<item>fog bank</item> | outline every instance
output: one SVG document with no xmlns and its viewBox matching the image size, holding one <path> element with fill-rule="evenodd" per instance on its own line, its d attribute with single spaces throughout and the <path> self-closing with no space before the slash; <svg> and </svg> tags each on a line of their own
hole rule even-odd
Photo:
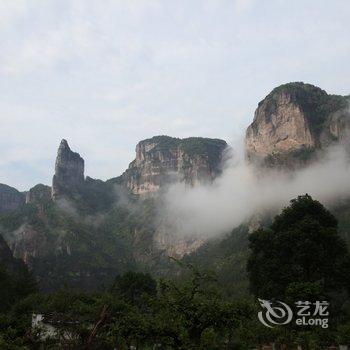
<svg viewBox="0 0 350 350">
<path fill-rule="evenodd" d="M 162 218 L 180 235 L 199 235 L 203 237 L 210 237 L 229 231 L 251 217 L 255 213 L 270 209 L 277 211 L 288 204 L 290 200 L 302 194 L 308 193 L 314 198 L 326 204 L 336 199 L 350 194 L 350 175 L 349 160 L 344 149 L 340 147 L 330 148 L 323 160 L 293 173 L 273 171 L 263 175 L 258 176 L 252 166 L 245 164 L 241 157 L 234 156 L 226 162 L 223 173 L 212 185 L 201 186 L 190 188 L 181 183 L 173 184 L 165 194 L 163 200 L 163 205 L 160 210 Z"/>
</svg>

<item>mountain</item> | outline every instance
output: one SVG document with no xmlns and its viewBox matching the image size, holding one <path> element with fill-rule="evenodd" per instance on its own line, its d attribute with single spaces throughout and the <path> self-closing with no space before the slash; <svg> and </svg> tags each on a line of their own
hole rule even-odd
<svg viewBox="0 0 350 350">
<path fill-rule="evenodd" d="M 258 104 L 253 121 L 246 131 L 245 146 L 247 162 L 255 166 L 258 173 L 264 171 L 265 167 L 291 170 L 298 169 L 321 157 L 324 151 L 332 145 L 342 145 L 349 150 L 350 143 L 349 134 L 350 128 L 349 97 L 334 95 L 329 95 L 324 91 L 313 85 L 296 82 L 282 85 L 274 89 Z M 185 256 L 183 261 L 215 271 L 221 288 L 229 295 L 240 296 L 248 293 L 248 281 L 246 273 L 246 263 L 249 252 L 248 245 L 248 238 L 250 233 L 260 227 L 269 226 L 272 216 L 278 213 L 265 214 L 263 210 L 222 238 L 209 240 L 202 245 L 195 251 Z M 350 247 L 350 198 L 342 198 L 332 203 L 329 208 L 338 220 L 338 231 Z"/>
<path fill-rule="evenodd" d="M 258 220 L 249 220 L 223 237 L 205 240 L 199 236 L 188 238 L 177 236 L 159 215 L 159 209 L 162 205 L 162 192 L 172 183 L 181 182 L 189 187 L 212 183 L 220 175 L 228 146 L 224 140 L 195 137 L 182 139 L 165 136 L 155 136 L 137 143 L 136 157 L 123 174 L 106 181 L 91 178 L 84 174 L 84 159 L 76 152 L 71 150 L 66 140 L 62 140 L 58 149 L 53 178 L 51 187 L 39 183 L 24 194 L 6 185 L 0 185 L 0 232 L 15 257 L 25 262 L 35 276 L 42 290 L 52 291 L 66 284 L 73 288 L 92 290 L 110 284 L 116 275 L 129 270 L 140 270 L 162 275 L 174 272 L 173 264 L 168 257 L 172 256 L 216 271 L 222 284 L 228 287 L 227 293 L 243 294 L 246 288 L 245 262 L 248 250 L 247 240 L 252 228 L 268 223 L 269 218 L 260 213 Z M 328 146 L 342 144 L 349 146 L 350 116 L 346 97 L 329 95 L 318 87 L 302 83 L 289 83 L 276 88 L 259 103 L 252 124 L 248 127 L 245 140 L 247 161 L 254 164 L 259 171 L 267 167 L 297 168 L 321 156 Z M 350 244 L 350 202 L 346 198 L 333 209 L 339 220 L 340 231 Z"/>
<path fill-rule="evenodd" d="M 212 183 L 215 178 L 221 174 L 225 151 L 229 147 L 224 140 L 197 137 L 193 137 L 182 139 L 165 136 L 156 136 L 139 142 L 136 147 L 136 159 L 130 163 L 129 167 L 123 174 L 121 178 L 124 185 L 129 189 L 132 194 L 143 197 L 156 194 L 163 190 L 172 183 L 183 183 L 190 187 Z M 152 239 L 150 243 L 155 251 L 165 256 L 170 256 L 181 258 L 185 255 L 195 250 L 202 245 L 204 241 L 199 237 L 180 237 L 174 234 L 173 228 L 169 227 L 164 221 L 160 220 L 156 217 L 153 231 L 151 235 Z"/>
<path fill-rule="evenodd" d="M 84 177 L 84 160 L 78 153 L 71 150 L 66 140 L 62 140 L 58 149 L 52 186 L 39 184 L 30 189 L 22 199 L 22 205 L 14 206 L 0 218 L 1 233 L 16 257 L 21 259 L 34 273 L 42 290 L 51 291 L 65 284 L 75 288 L 93 289 L 104 284 L 109 284 L 116 275 L 131 269 L 152 270 L 162 271 L 168 260 L 166 253 L 169 244 L 177 244 L 176 240 L 160 245 L 158 243 L 162 236 L 158 226 L 156 198 L 138 198 L 140 194 L 154 193 L 173 181 L 184 181 L 190 186 L 211 181 L 220 173 L 223 153 L 227 145 L 225 141 L 200 138 L 178 139 L 165 136 L 160 136 L 138 143 L 136 159 L 122 176 L 105 181 Z M 181 250 L 186 252 L 195 249 L 195 244 L 181 241 Z M 12 189 L 13 193 L 21 195 L 18 191 Z"/>
<path fill-rule="evenodd" d="M 26 204 L 32 204 L 37 206 L 41 212 L 43 212 L 46 205 L 51 201 L 52 197 L 52 191 L 51 187 L 41 184 L 37 184 L 37 185 L 30 189 L 26 194 L 26 201 L 25 199 Z"/>
<path fill-rule="evenodd" d="M 274 89 L 258 104 L 252 124 L 247 129 L 245 142 L 247 159 L 252 162 L 256 162 L 270 166 L 286 165 L 291 167 L 305 164 L 315 156 L 318 151 L 323 150 L 333 144 L 349 143 L 350 115 L 347 98 L 339 95 L 329 95 L 323 90 L 310 84 L 296 82 L 282 85 Z"/>
<path fill-rule="evenodd" d="M 157 192 L 160 188 L 175 182 L 184 182 L 190 186 L 194 186 L 198 184 L 209 183 L 221 173 L 221 168 L 224 151 L 227 146 L 226 142 L 222 140 L 196 137 L 182 139 L 165 136 L 156 136 L 139 142 L 136 147 L 136 159 L 130 163 L 129 167 L 122 176 L 127 186 L 132 193 L 140 195 Z"/>
<path fill-rule="evenodd" d="M 20 206 L 25 202 L 25 195 L 14 188 L 7 185 L 3 184 L 0 183 L 0 214 L 12 211 L 16 209 Z"/>
<path fill-rule="evenodd" d="M 76 153 L 71 150 L 66 140 L 62 140 L 58 150 L 52 187 L 39 184 L 30 189 L 26 195 L 26 203 L 16 209 L 1 216 L 0 221 L 1 234 L 5 238 L 15 257 L 24 261 L 36 277 L 40 288 L 47 291 L 53 290 L 65 284 L 75 288 L 93 289 L 111 280 L 115 275 L 134 268 L 132 255 L 129 249 L 129 242 L 120 235 L 114 235 L 99 224 L 114 200 L 117 200 L 118 194 L 113 192 L 112 186 L 102 181 L 84 177 L 84 160 Z M 123 225 L 122 218 L 118 222 Z"/>
</svg>

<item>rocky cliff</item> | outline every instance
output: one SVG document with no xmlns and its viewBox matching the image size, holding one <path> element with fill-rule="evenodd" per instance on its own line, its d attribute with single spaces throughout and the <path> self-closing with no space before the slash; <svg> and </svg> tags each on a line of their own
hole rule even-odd
<svg viewBox="0 0 350 350">
<path fill-rule="evenodd" d="M 52 191 L 51 187 L 42 184 L 38 184 L 29 190 L 26 194 L 26 204 L 34 204 L 38 209 L 40 214 L 43 214 L 45 206 L 49 204 L 52 199 Z"/>
<path fill-rule="evenodd" d="M 136 147 L 136 158 L 122 176 L 123 180 L 132 193 L 141 195 L 155 192 L 166 185 L 177 181 L 184 182 L 190 186 L 194 186 L 200 183 L 210 183 L 221 171 L 221 164 L 224 150 L 227 146 L 226 142 L 218 139 L 198 138 L 193 137 L 191 138 L 181 139 L 164 136 L 157 136 L 144 140 L 138 143 Z"/>
<path fill-rule="evenodd" d="M 308 161 L 317 150 L 326 148 L 329 144 L 349 141 L 350 116 L 347 98 L 342 96 L 328 94 L 318 87 L 298 82 L 290 83 L 277 87 L 258 104 L 252 124 L 248 128 L 246 134 L 246 154 L 249 161 L 257 161 L 272 164 L 288 165 L 296 161 Z"/>
<path fill-rule="evenodd" d="M 55 166 L 55 173 L 53 177 L 52 186 L 52 198 L 55 199 L 61 195 L 68 194 L 76 192 L 84 181 L 84 161 L 82 157 L 77 153 L 72 151 L 71 150 L 66 140 L 63 139 L 60 144 L 57 155 Z"/>
<path fill-rule="evenodd" d="M 1 235 L 0 236 L 0 269 L 2 269 L 6 270 L 6 271 L 11 274 L 15 274 L 19 272 L 18 271 L 23 269 L 24 267 L 23 261 L 19 259 L 14 258 L 12 253 L 10 249 L 5 241 Z"/>
<path fill-rule="evenodd" d="M 51 199 L 51 191 L 52 193 L 51 187 L 42 184 L 38 184 L 30 189 L 26 194 L 26 203 L 41 204 L 49 202 Z"/>
<path fill-rule="evenodd" d="M 14 188 L 4 184 L 0 184 L 0 213 L 4 213 L 12 211 L 16 209 L 25 202 L 25 195 Z"/>
</svg>

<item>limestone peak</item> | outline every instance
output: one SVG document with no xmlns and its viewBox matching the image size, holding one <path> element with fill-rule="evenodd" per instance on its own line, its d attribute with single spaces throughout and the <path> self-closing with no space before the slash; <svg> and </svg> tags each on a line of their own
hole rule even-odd
<svg viewBox="0 0 350 350">
<path fill-rule="evenodd" d="M 252 124 L 248 128 L 246 134 L 246 152 L 248 160 L 252 161 L 256 160 L 265 161 L 273 158 L 277 163 L 285 161 L 292 162 L 299 157 L 309 158 L 316 150 L 324 148 L 335 142 L 341 142 L 346 139 L 350 125 L 350 116 L 347 98 L 342 96 L 329 94 L 325 91 L 313 85 L 300 82 L 295 82 L 282 85 L 274 89 L 258 104 Z"/>
<path fill-rule="evenodd" d="M 56 159 L 55 168 L 55 173 L 53 177 L 52 188 L 52 196 L 55 200 L 60 194 L 69 194 L 76 191 L 83 182 L 84 180 L 84 160 L 79 153 L 73 152 L 70 148 L 66 139 L 62 139 L 59 146 Z"/>
</svg>

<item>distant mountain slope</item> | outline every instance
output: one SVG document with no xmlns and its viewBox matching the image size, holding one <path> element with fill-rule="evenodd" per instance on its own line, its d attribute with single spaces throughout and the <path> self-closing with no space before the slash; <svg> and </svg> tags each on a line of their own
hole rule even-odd
<svg viewBox="0 0 350 350">
<path fill-rule="evenodd" d="M 7 185 L 3 184 L 0 183 L 0 214 L 12 211 L 18 208 L 18 207 L 24 203 L 25 199 L 25 195 L 14 188 Z"/>
<path fill-rule="evenodd" d="M 0 268 L 1 268 L 7 271 L 8 273 L 16 275 L 17 274 L 21 274 L 25 268 L 25 266 L 22 260 L 20 259 L 16 259 L 14 258 L 10 249 L 4 239 L 0 236 Z"/>
<path fill-rule="evenodd" d="M 267 164 L 271 166 L 284 165 L 295 166 L 312 158 L 316 151 L 337 143 L 349 143 L 350 115 L 347 97 L 336 95 L 329 95 L 323 90 L 310 84 L 297 82 L 282 85 L 271 91 L 259 104 L 252 123 L 248 128 L 246 134 L 246 152 L 248 160 Z"/>
<path fill-rule="evenodd" d="M 223 237 L 210 240 L 203 245 L 197 250 L 186 256 L 182 259 L 185 263 L 189 263 L 202 269 L 213 271 L 217 278 L 220 290 L 224 291 L 226 295 L 231 296 L 240 297 L 248 295 L 248 281 L 246 271 L 246 264 L 248 256 L 248 226 L 244 224 L 234 229 L 235 230 Z"/>
<path fill-rule="evenodd" d="M 0 219 L 0 227 L 1 233 L 8 243 L 15 256 L 24 261 L 37 277 L 40 288 L 44 290 L 53 290 L 66 284 L 76 288 L 93 289 L 112 280 L 116 274 L 121 273 L 134 268 L 135 263 L 132 255 L 130 242 L 124 236 L 124 231 L 119 234 L 112 233 L 100 224 L 115 203 L 117 208 L 118 195 L 113 186 L 102 181 L 89 178 L 84 179 L 84 162 L 78 154 L 70 150 L 67 142 L 63 139 L 58 151 L 55 174 L 53 180 L 53 190 L 48 186 L 38 184 L 27 192 L 26 203 L 14 210 L 3 215 Z M 124 209 L 115 214 L 121 227 L 127 223 L 127 215 L 121 213 Z"/>
<path fill-rule="evenodd" d="M 0 218 L 0 227 L 1 233 L 8 243 L 15 256 L 23 260 L 35 274 L 42 290 L 52 290 L 66 284 L 76 288 L 92 289 L 103 284 L 107 284 L 118 274 L 131 269 L 155 270 L 161 271 L 165 260 L 164 253 L 154 243 L 156 216 L 155 199 L 139 199 L 132 194 L 136 193 L 130 185 L 133 180 L 147 179 L 160 187 L 178 179 L 172 177 L 176 171 L 194 186 L 197 181 L 211 181 L 220 171 L 222 153 L 226 146 L 225 141 L 200 138 L 192 138 L 183 140 L 162 136 L 139 143 L 136 167 L 126 171 L 123 176 L 106 181 L 97 180 L 84 176 L 84 160 L 79 154 L 71 150 L 66 140 L 62 140 L 58 150 L 52 187 L 39 184 L 29 190 L 21 206 L 15 206 Z M 147 178 L 146 169 L 159 172 Z M 20 193 L 10 188 L 13 194 Z"/>
<path fill-rule="evenodd" d="M 34 278 L 32 277 L 24 263 L 21 259 L 15 259 L 4 239 L 0 235 L 0 298 L 1 296 L 0 312 L 6 311 L 12 307 L 16 301 L 36 291 L 36 284 Z"/>
</svg>

